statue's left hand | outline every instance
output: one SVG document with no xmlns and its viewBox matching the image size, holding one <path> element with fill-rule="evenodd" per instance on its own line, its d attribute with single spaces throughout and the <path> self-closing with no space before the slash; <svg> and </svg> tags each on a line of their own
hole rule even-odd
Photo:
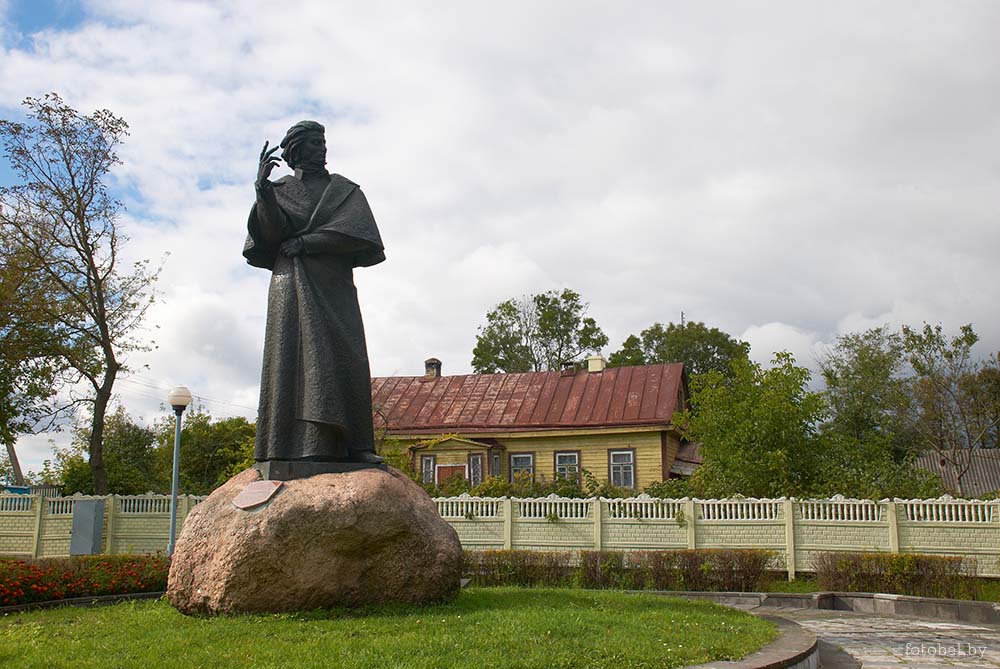
<svg viewBox="0 0 1000 669">
<path fill-rule="evenodd" d="M 304 243 L 301 237 L 294 237 L 285 241 L 281 244 L 280 251 L 284 256 L 291 257 L 302 255 L 305 250 Z"/>
</svg>

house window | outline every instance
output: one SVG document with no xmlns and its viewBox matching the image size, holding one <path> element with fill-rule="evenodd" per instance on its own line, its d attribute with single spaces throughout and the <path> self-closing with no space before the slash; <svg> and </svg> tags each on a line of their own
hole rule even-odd
<svg viewBox="0 0 1000 669">
<path fill-rule="evenodd" d="M 468 469 L 469 473 L 469 483 L 473 486 L 479 485 L 483 480 L 483 454 L 470 454 L 469 457 Z"/>
<path fill-rule="evenodd" d="M 501 473 L 501 458 L 500 454 L 496 453 L 492 455 L 492 465 L 491 476 L 499 476 Z"/>
<path fill-rule="evenodd" d="M 562 478 L 576 480 L 579 476 L 579 452 L 557 452 L 555 455 L 555 474 L 557 478 Z"/>
<path fill-rule="evenodd" d="M 635 455 L 633 450 L 623 450 L 621 451 L 609 451 L 609 460 L 610 478 L 613 485 L 628 488 L 635 488 Z"/>
<path fill-rule="evenodd" d="M 525 474 L 533 479 L 534 469 L 534 454 L 512 454 L 510 457 L 510 477 L 512 481 L 518 474 Z"/>
<path fill-rule="evenodd" d="M 435 456 L 431 455 L 425 455 L 421 457 L 421 479 L 423 483 L 434 483 L 435 475 Z"/>
</svg>

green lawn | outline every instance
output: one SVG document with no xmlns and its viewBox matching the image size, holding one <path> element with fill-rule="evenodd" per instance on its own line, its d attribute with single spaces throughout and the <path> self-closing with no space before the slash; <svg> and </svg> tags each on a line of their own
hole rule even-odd
<svg viewBox="0 0 1000 669">
<path fill-rule="evenodd" d="M 164 601 L 127 603 L 97 608 L 62 608 L 0 617 L 0 666 L 25 668 L 188 667 L 441 667 L 505 668 L 510 667 L 673 667 L 741 657 L 763 646 L 777 635 L 773 625 L 744 613 L 703 602 L 693 602 L 647 594 L 561 589 L 476 588 L 464 590 L 453 603 L 422 608 L 393 606 L 358 612 L 338 611 L 200 619 L 182 616 Z"/>
</svg>

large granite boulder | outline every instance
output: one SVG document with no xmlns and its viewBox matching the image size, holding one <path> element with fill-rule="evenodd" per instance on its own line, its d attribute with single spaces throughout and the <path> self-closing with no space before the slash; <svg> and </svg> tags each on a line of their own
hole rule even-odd
<svg viewBox="0 0 1000 669">
<path fill-rule="evenodd" d="M 190 512 L 177 541 L 170 568 L 167 597 L 184 614 L 297 611 L 338 606 L 354 606 L 395 601 L 421 603 L 446 600 L 458 593 L 461 567 L 461 546 L 453 528 L 441 519 L 430 496 L 399 471 L 370 468 L 346 473 L 326 474 L 286 481 L 266 503 L 244 511 L 232 502 L 252 482 L 260 480 L 260 473 L 251 468 L 230 479 Z"/>
</svg>

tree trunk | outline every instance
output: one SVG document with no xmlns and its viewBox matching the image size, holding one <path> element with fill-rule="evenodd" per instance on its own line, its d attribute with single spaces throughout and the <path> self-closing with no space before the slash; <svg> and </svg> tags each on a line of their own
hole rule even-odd
<svg viewBox="0 0 1000 669">
<path fill-rule="evenodd" d="M 118 368 L 117 364 L 111 363 L 105 372 L 103 383 L 96 393 L 92 426 L 89 447 L 89 463 L 94 482 L 96 495 L 108 495 L 108 480 L 103 455 L 103 436 L 107 407 L 112 396 L 112 391 Z"/>
<path fill-rule="evenodd" d="M 19 486 L 25 485 L 24 479 L 15 450 L 13 443 L 7 443 L 6 447 L 11 466 L 15 484 Z"/>
</svg>

